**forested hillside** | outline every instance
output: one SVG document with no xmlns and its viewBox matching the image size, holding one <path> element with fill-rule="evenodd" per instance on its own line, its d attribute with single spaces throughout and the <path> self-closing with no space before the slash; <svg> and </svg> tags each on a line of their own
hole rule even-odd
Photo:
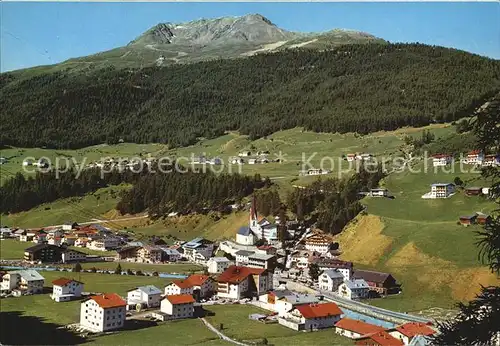
<svg viewBox="0 0 500 346">
<path fill-rule="evenodd" d="M 238 130 L 255 138 L 267 135 L 278 130 L 300 126 L 313 131 L 367 133 L 378 130 L 390 130 L 405 126 L 421 126 L 434 122 L 451 121 L 470 114 L 473 109 L 500 90 L 500 62 L 461 51 L 417 44 L 369 44 L 344 46 L 328 51 L 296 50 L 232 60 L 222 60 L 166 67 L 153 67 L 140 70 L 117 70 L 113 68 L 78 74 L 71 70 L 19 79 L 13 74 L 0 74 L 1 143 L 9 145 L 31 147 L 77 148 L 106 142 L 112 143 L 122 139 L 128 142 L 158 142 L 181 146 L 194 143 L 197 137 L 215 137 L 227 130 Z"/>
</svg>

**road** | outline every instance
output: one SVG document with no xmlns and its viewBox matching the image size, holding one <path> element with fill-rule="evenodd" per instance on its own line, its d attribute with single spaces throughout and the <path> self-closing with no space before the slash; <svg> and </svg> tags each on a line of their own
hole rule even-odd
<svg viewBox="0 0 500 346">
<path fill-rule="evenodd" d="M 124 218 L 107 220 L 93 219 L 92 221 L 84 222 L 78 222 L 79 225 L 100 224 L 101 223 L 110 223 L 134 220 L 146 218 L 150 215 L 145 214 L 147 215 L 132 217 Z M 44 226 L 47 228 L 53 227 L 53 228 L 57 227 L 61 227 L 64 225 L 53 225 L 49 226 Z"/>
<path fill-rule="evenodd" d="M 210 330 L 218 335 L 220 339 L 230 342 L 237 345 L 244 346 L 249 346 L 249 345 L 239 342 L 228 337 L 208 322 L 205 318 L 201 318 L 202 321 Z"/>
</svg>

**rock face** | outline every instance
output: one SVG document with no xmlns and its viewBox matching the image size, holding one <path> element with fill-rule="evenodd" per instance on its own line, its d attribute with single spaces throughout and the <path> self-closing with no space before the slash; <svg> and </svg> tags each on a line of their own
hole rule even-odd
<svg viewBox="0 0 500 346">
<path fill-rule="evenodd" d="M 258 14 L 252 14 L 240 17 L 226 17 L 214 19 L 204 19 L 183 23 L 161 23 L 152 28 L 131 42 L 129 45 L 162 44 L 173 44 L 199 46 L 214 44 L 232 44 L 240 42 L 267 43 L 293 39 L 301 36 L 301 34 L 287 31 L 279 28 L 266 18 Z"/>
</svg>

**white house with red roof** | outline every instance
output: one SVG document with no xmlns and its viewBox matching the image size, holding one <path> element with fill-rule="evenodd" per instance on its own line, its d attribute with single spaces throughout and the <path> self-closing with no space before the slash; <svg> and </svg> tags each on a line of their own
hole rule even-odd
<svg viewBox="0 0 500 346">
<path fill-rule="evenodd" d="M 265 269 L 240 266 L 229 266 L 217 279 L 217 296 L 221 298 L 238 299 L 245 297 L 249 297 L 258 296 L 272 289 L 273 285 L 273 273 Z"/>
<path fill-rule="evenodd" d="M 400 325 L 388 330 L 388 333 L 395 338 L 401 341 L 404 345 L 408 345 L 414 337 L 419 335 L 424 336 L 429 336 L 433 335 L 437 332 L 427 324 L 423 323 L 414 322 L 410 322 L 402 325 Z"/>
<path fill-rule="evenodd" d="M 69 301 L 80 297 L 83 290 L 84 285 L 82 282 L 75 280 L 62 277 L 62 278 L 57 279 L 52 282 L 53 286 L 53 291 L 50 298 L 57 302 Z"/>
<path fill-rule="evenodd" d="M 192 295 L 188 294 L 182 294 L 178 295 L 169 295 L 165 296 L 161 302 L 160 312 L 166 315 L 164 319 L 179 319 L 192 318 L 194 315 L 194 306 L 195 300 Z"/>
<path fill-rule="evenodd" d="M 117 293 L 103 293 L 105 294 L 93 296 L 85 300 L 81 303 L 80 322 L 80 326 L 83 328 L 93 332 L 101 332 L 118 329 L 123 327 L 126 319 L 126 307 L 127 303 Z"/>
<path fill-rule="evenodd" d="M 357 339 L 356 340 L 355 345 L 370 346 L 403 346 L 403 342 L 395 338 L 388 333 L 384 330 L 373 333 L 364 335 Z"/>
<path fill-rule="evenodd" d="M 341 319 L 342 311 L 336 304 L 332 302 L 321 304 L 306 304 L 297 306 L 283 316 L 279 317 L 278 320 L 279 324 L 283 325 L 292 329 L 299 331 L 310 331 L 327 328 L 332 328 Z"/>
<path fill-rule="evenodd" d="M 216 289 L 216 284 L 214 279 L 207 275 L 197 274 L 192 274 L 187 278 L 183 280 L 175 280 L 171 283 L 165 287 L 165 295 L 172 295 L 187 294 L 194 295 L 198 299 L 204 298 L 212 296 Z"/>
<path fill-rule="evenodd" d="M 438 154 L 436 155 L 432 155 L 433 165 L 435 167 L 441 166 L 445 166 L 451 163 L 453 158 L 452 157 L 451 155 L 445 154 Z"/>
<path fill-rule="evenodd" d="M 481 165 L 484 159 L 484 153 L 480 150 L 475 150 L 468 153 L 463 160 L 464 163 L 468 164 L 477 165 Z"/>
<path fill-rule="evenodd" d="M 192 295 L 194 289 L 192 284 L 186 279 L 182 280 L 174 280 L 169 284 L 165 286 L 164 291 L 165 295 L 171 295 L 188 294 Z"/>
<path fill-rule="evenodd" d="M 347 318 L 343 318 L 335 324 L 335 332 L 345 337 L 353 339 L 358 338 L 364 335 L 371 334 L 381 331 L 385 330 L 383 327 L 371 324 L 358 320 Z"/>
</svg>

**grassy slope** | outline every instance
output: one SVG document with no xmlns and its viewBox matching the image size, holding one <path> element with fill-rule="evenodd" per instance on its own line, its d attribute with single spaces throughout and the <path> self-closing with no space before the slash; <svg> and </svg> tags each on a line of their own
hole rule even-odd
<svg viewBox="0 0 500 346">
<path fill-rule="evenodd" d="M 362 201 L 367 207 L 368 216 L 359 216 L 338 239 L 344 252 L 343 258 L 355 261 L 361 267 L 373 268 L 392 272 L 403 285 L 404 293 L 398 296 L 380 300 L 374 300 L 372 304 L 403 311 L 418 311 L 435 306 L 449 308 L 457 300 L 470 299 L 478 290 L 480 284 L 499 282 L 478 260 L 478 250 L 475 244 L 476 238 L 474 232 L 479 226 L 465 228 L 457 224 L 458 217 L 478 211 L 489 212 L 495 207 L 493 203 L 480 197 L 467 197 L 461 191 L 449 199 L 437 200 L 425 200 L 420 197 L 430 189 L 429 184 L 437 182 L 452 182 L 455 176 L 459 176 L 470 186 L 488 186 L 488 182 L 483 181 L 477 173 L 459 173 L 457 164 L 454 173 L 434 172 L 430 163 L 430 172 L 393 174 L 386 179 L 385 185 L 395 196 L 395 200 L 373 198 Z"/>
</svg>

